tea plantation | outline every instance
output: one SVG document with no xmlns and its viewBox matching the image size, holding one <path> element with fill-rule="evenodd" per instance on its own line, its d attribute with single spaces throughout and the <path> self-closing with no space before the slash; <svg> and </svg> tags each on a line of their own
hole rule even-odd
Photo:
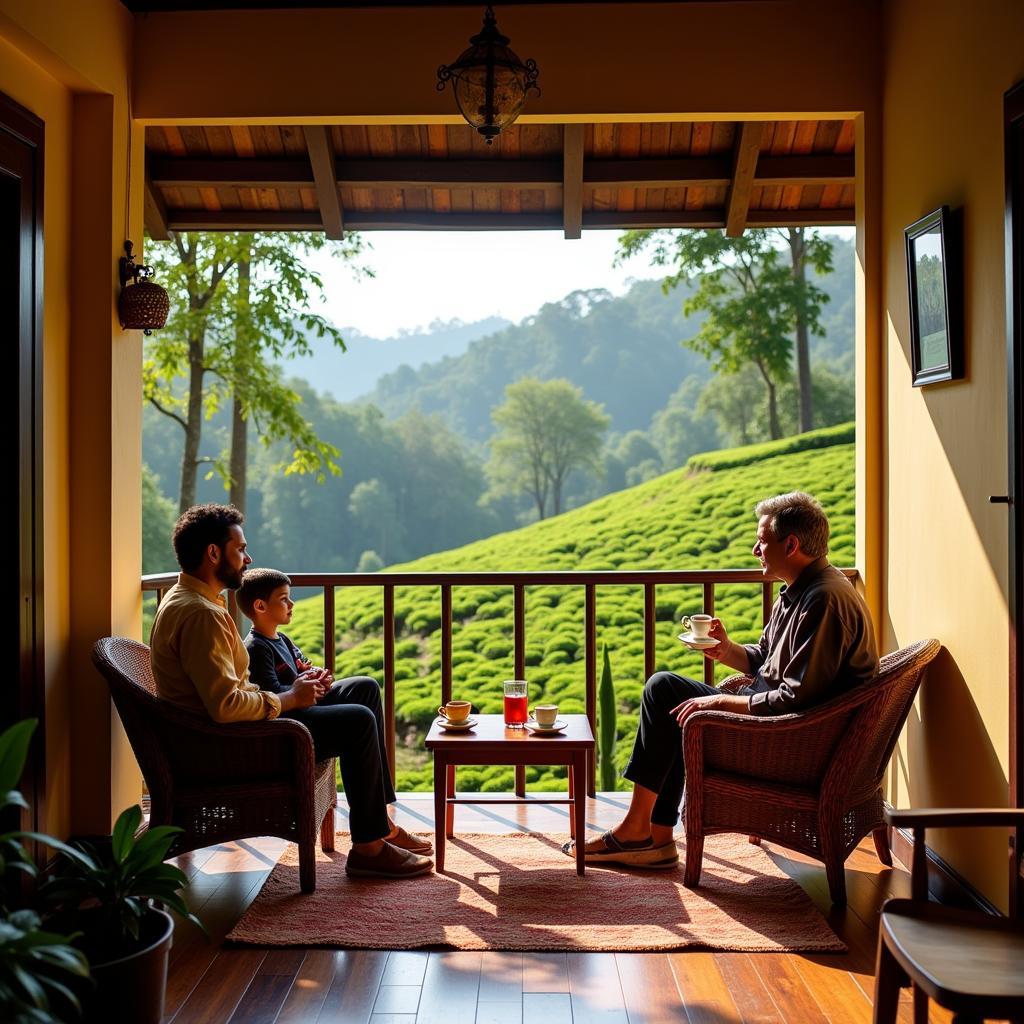
<svg viewBox="0 0 1024 1024">
<path fill-rule="evenodd" d="M 806 490 L 822 500 L 832 523 L 831 558 L 840 567 L 854 563 L 854 449 L 852 425 L 695 458 L 686 467 L 553 518 L 459 548 L 390 567 L 390 571 L 468 571 L 755 568 L 751 550 L 756 524 L 752 511 L 759 498 L 790 490 Z M 437 588 L 400 588 L 396 590 L 396 709 L 399 791 L 432 789 L 430 759 L 421 742 L 440 700 L 440 596 Z M 453 697 L 471 700 L 476 711 L 495 714 L 502 709 L 501 681 L 513 675 L 513 597 L 510 587 L 453 587 Z M 531 702 L 556 702 L 565 713 L 584 712 L 584 588 L 535 586 L 526 591 L 526 660 Z M 618 740 L 614 757 L 620 769 L 628 759 L 643 682 L 643 590 L 636 586 L 604 586 L 597 589 L 598 653 L 607 644 L 614 678 L 618 716 Z M 337 590 L 337 677 L 366 673 L 382 679 L 382 594 L 375 588 Z M 701 609 L 700 587 L 666 586 L 657 589 L 657 666 L 700 678 L 703 659 L 677 641 L 679 616 Z M 718 586 L 715 609 L 735 640 L 755 640 L 761 629 L 761 586 Z M 289 634 L 315 661 L 323 655 L 323 611 L 320 597 L 298 602 Z M 511 767 L 467 768 L 459 769 L 460 790 L 507 791 L 514 785 Z M 564 769 L 527 768 L 528 785 L 536 790 L 565 788 Z"/>
</svg>

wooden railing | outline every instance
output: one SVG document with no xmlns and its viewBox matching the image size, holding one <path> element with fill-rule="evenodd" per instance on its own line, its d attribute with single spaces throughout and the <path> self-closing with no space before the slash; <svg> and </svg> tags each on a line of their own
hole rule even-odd
<svg viewBox="0 0 1024 1024">
<path fill-rule="evenodd" d="M 762 591 L 762 622 L 766 622 L 771 611 L 775 581 L 766 580 L 759 569 L 722 569 L 718 570 L 478 572 L 421 573 L 289 573 L 293 587 L 321 588 L 324 601 L 324 666 L 333 673 L 335 666 L 335 593 L 338 588 L 373 587 L 383 590 L 383 677 L 385 722 L 391 773 L 395 776 L 395 589 L 399 587 L 428 587 L 440 589 L 441 627 L 441 704 L 452 698 L 452 588 L 462 586 L 511 587 L 514 596 L 513 671 L 515 678 L 526 678 L 526 588 L 533 586 L 582 586 L 585 590 L 585 618 L 584 625 L 585 709 L 596 734 L 597 678 L 597 634 L 596 587 L 606 585 L 640 585 L 644 591 L 644 669 L 646 678 L 656 671 L 656 588 L 660 585 L 700 585 L 703 590 L 703 612 L 714 615 L 717 586 L 760 584 Z M 156 593 L 158 599 L 178 581 L 176 573 L 143 576 L 142 591 Z M 715 661 L 704 659 L 704 682 L 714 684 Z M 516 793 L 525 796 L 525 769 L 516 767 Z M 594 795 L 596 774 L 593 754 L 588 770 L 588 793 Z M 858 579 L 857 569 L 842 570 L 855 583 Z M 228 596 L 232 611 L 237 615 L 233 591 Z"/>
</svg>

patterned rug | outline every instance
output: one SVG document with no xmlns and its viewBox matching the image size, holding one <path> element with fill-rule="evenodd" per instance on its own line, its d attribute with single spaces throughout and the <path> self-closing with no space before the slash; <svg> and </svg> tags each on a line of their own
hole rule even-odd
<svg viewBox="0 0 1024 1024">
<path fill-rule="evenodd" d="M 226 938 L 236 943 L 400 950 L 433 947 L 466 950 L 637 951 L 675 950 L 696 947 L 716 950 L 789 952 L 846 950 L 804 891 L 759 848 L 740 836 L 711 836 L 706 839 L 701 886 L 693 891 L 682 886 L 683 867 L 668 871 L 634 871 L 589 867 L 584 878 L 576 875 L 574 862 L 559 852 L 566 836 L 517 833 L 497 835 L 461 834 L 446 844 L 446 872 L 403 881 L 349 879 L 344 872 L 348 835 L 340 835 L 336 854 L 318 853 L 316 893 L 304 897 L 299 891 L 297 847 L 288 846 L 251 907 Z"/>
</svg>

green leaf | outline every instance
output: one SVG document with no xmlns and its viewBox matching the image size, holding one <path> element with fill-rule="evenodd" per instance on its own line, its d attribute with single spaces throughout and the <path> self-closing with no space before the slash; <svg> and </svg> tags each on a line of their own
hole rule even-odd
<svg viewBox="0 0 1024 1024">
<path fill-rule="evenodd" d="M 0 735 L 0 792 L 10 795 L 9 791 L 14 790 L 22 774 L 31 739 L 37 725 L 37 719 L 26 719 L 12 725 Z"/>
<path fill-rule="evenodd" d="M 134 844 L 134 836 L 142 820 L 142 813 L 140 805 L 133 805 L 122 812 L 117 819 L 112 833 L 111 842 L 112 853 L 116 862 L 121 863 Z"/>
</svg>

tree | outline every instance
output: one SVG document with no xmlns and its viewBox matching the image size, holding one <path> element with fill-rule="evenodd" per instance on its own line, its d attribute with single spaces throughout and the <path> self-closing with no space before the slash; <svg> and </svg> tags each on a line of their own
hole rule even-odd
<svg viewBox="0 0 1024 1024">
<path fill-rule="evenodd" d="M 375 549 L 385 564 L 395 560 L 393 556 L 400 541 L 401 528 L 397 512 L 395 499 L 387 485 L 375 478 L 358 483 L 351 493 L 349 501 L 349 511 L 355 521 L 376 543 Z"/>
<path fill-rule="evenodd" d="M 789 229 L 790 266 L 784 264 L 772 230 L 749 229 L 739 238 L 728 238 L 721 230 L 631 231 L 620 237 L 620 261 L 650 247 L 654 264 L 676 268 L 663 281 L 665 289 L 696 282 L 696 290 L 683 304 L 687 316 L 703 311 L 709 314 L 697 333 L 684 344 L 705 356 L 718 374 L 733 375 L 749 364 L 756 368 L 767 391 L 770 437 L 782 437 L 778 400 L 778 387 L 792 377 L 794 332 L 799 350 L 801 381 L 810 395 L 808 332 L 821 333 L 819 312 L 828 295 L 806 281 L 805 267 L 809 261 L 820 274 L 831 270 L 831 243 L 817 235 L 805 236 L 802 229 Z M 807 398 L 807 416 L 812 416 Z"/>
<path fill-rule="evenodd" d="M 173 233 L 169 243 L 153 243 L 149 256 L 172 295 L 172 314 L 166 327 L 148 343 L 144 368 L 144 399 L 179 424 L 184 433 L 178 504 L 182 510 L 195 502 L 198 466 L 210 462 L 232 490 L 232 499 L 244 504 L 247 422 L 256 421 L 265 444 L 284 437 L 293 444 L 292 458 L 285 464 L 285 472 L 335 472 L 337 450 L 321 443 L 298 409 L 299 396 L 284 385 L 272 360 L 312 351 L 312 338 L 325 338 L 344 348 L 340 333 L 322 317 L 307 310 L 310 296 L 324 288 L 320 277 L 301 261 L 303 256 L 328 244 L 322 236 L 281 233 Z M 203 422 L 230 398 L 234 406 L 232 439 L 226 459 L 200 455 Z M 352 236 L 329 251 L 352 261 L 363 251 L 359 237 Z"/>
<path fill-rule="evenodd" d="M 142 569 L 144 574 L 169 571 L 174 568 L 175 561 L 171 543 L 171 537 L 176 518 L 174 503 L 162 493 L 158 476 L 143 462 L 142 471 Z"/>
<path fill-rule="evenodd" d="M 690 456 L 702 452 L 714 450 L 720 446 L 720 436 L 713 416 L 701 411 L 700 402 L 702 391 L 702 383 L 697 377 L 688 377 L 670 398 L 666 407 L 656 413 L 652 420 L 650 436 L 659 453 L 663 467 L 667 470 L 685 465 Z"/>
<path fill-rule="evenodd" d="M 575 469 L 600 473 L 601 442 L 609 421 L 601 406 L 582 397 L 582 390 L 563 379 L 544 381 L 529 377 L 508 385 L 505 390 L 505 401 L 491 413 L 498 432 L 490 443 L 492 457 L 487 467 L 496 493 L 528 493 L 535 503 L 539 519 L 546 519 L 549 500 L 555 516 L 562 512 L 562 496 L 566 478 Z"/>
</svg>

